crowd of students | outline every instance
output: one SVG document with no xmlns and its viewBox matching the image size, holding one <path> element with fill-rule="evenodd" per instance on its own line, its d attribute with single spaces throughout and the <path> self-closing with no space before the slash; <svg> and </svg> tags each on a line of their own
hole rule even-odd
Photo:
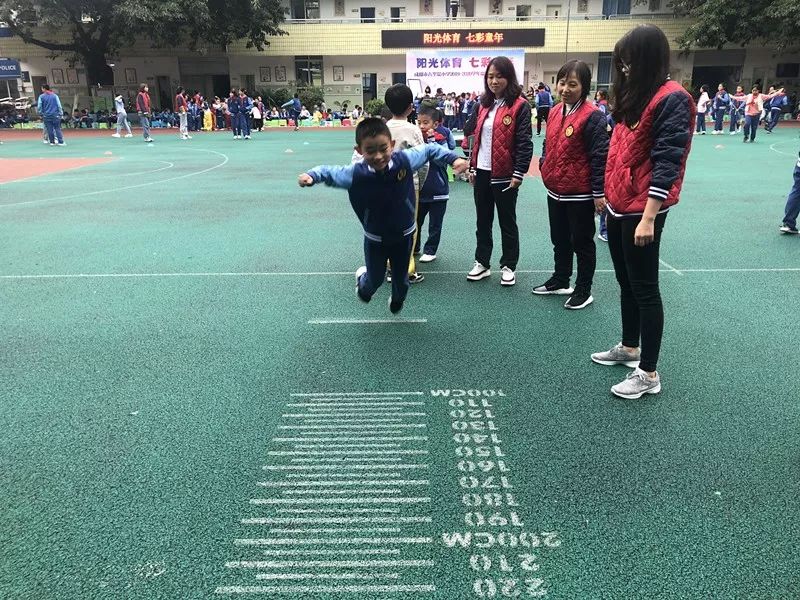
<svg viewBox="0 0 800 600">
<path fill-rule="evenodd" d="M 725 83 L 720 83 L 713 98 L 709 97 L 709 85 L 702 85 L 697 103 L 697 119 L 694 134 L 705 135 L 707 117 L 712 118 L 714 125 L 713 135 L 724 135 L 724 117 L 729 116 L 729 135 L 735 135 L 743 130 L 743 142 L 754 142 L 759 125 L 763 123 L 766 133 L 772 133 L 784 113 L 790 112 L 794 103 L 790 102 L 784 88 L 777 86 L 770 86 L 767 94 L 763 94 L 759 82 L 753 86 L 750 94 L 745 94 L 743 86 L 737 86 L 735 94 L 728 93 Z"/>
</svg>

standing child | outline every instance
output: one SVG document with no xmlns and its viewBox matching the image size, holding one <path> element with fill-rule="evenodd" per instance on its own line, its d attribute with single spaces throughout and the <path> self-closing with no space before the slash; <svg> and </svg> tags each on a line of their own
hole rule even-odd
<svg viewBox="0 0 800 600">
<path fill-rule="evenodd" d="M 398 151 L 426 144 L 419 128 L 408 122 L 407 118 L 413 110 L 413 94 L 410 88 L 404 84 L 395 84 L 386 91 L 384 100 L 387 108 L 391 111 L 393 117 L 386 122 L 393 141 Z M 428 169 L 424 164 L 414 176 L 413 196 L 410 200 L 415 207 L 415 220 L 420 189 L 424 183 Z M 411 284 L 421 282 L 425 277 L 421 274 L 417 273 L 414 259 L 411 255 L 408 265 L 409 280 Z"/>
<path fill-rule="evenodd" d="M 728 112 L 731 103 L 730 96 L 727 91 L 724 84 L 720 83 L 712 104 L 712 109 L 714 120 L 714 128 L 713 135 L 719 135 L 723 134 L 723 125 L 724 115 Z"/>
<path fill-rule="evenodd" d="M 553 99 L 550 92 L 543 83 L 540 83 L 537 88 L 535 99 L 537 137 L 541 135 L 541 126 L 542 122 L 547 122 L 550 110 L 553 104 Z"/>
<path fill-rule="evenodd" d="M 241 104 L 238 92 L 239 90 L 233 89 L 228 100 L 228 112 L 230 113 L 231 127 L 233 134 L 233 139 L 236 140 L 241 138 L 241 134 L 242 132 L 240 122 Z"/>
<path fill-rule="evenodd" d="M 601 89 L 596 92 L 595 99 L 595 104 L 600 111 L 605 115 L 607 126 L 607 131 L 611 132 L 613 128 L 614 123 L 610 107 L 608 103 L 608 94 L 605 89 Z M 607 231 L 607 218 L 608 214 L 606 208 L 599 214 L 599 224 L 598 239 L 604 242 L 608 242 Z"/>
<path fill-rule="evenodd" d="M 436 259 L 437 251 L 440 240 L 443 220 L 449 197 L 449 186 L 447 170 L 444 166 L 432 164 L 420 192 L 419 208 L 417 214 L 417 233 L 415 245 L 415 254 L 420 251 L 422 229 L 426 216 L 430 216 L 428 226 L 428 238 L 424 246 L 424 252 L 419 259 L 420 263 L 432 262 Z M 418 116 L 418 124 L 427 143 L 433 143 L 445 146 L 452 152 L 456 145 L 451 130 L 441 125 L 441 112 L 434 108 L 423 105 L 420 109 Z"/>
<path fill-rule="evenodd" d="M 241 134 L 245 140 L 249 140 L 251 132 L 250 120 L 253 107 L 253 101 L 248 95 L 245 89 L 241 89 L 239 96 L 239 126 Z"/>
<path fill-rule="evenodd" d="M 606 116 L 587 100 L 592 73 L 584 61 L 572 60 L 561 67 L 557 75 L 557 88 L 562 101 L 551 110 L 540 162 L 540 169 L 547 196 L 551 240 L 553 244 L 555 268 L 552 276 L 543 284 L 533 289 L 533 293 L 539 295 L 569 295 L 564 308 L 575 310 L 584 308 L 593 302 L 591 290 L 596 264 L 595 228 L 594 216 L 603 212 L 605 208 L 604 185 L 605 169 L 609 143 Z M 577 256 L 577 277 L 574 290 L 569 284 L 572 273 L 573 253 Z"/>
<path fill-rule="evenodd" d="M 744 103 L 745 107 L 745 117 L 743 130 L 744 134 L 743 143 L 748 142 L 748 136 L 752 144 L 755 140 L 761 114 L 763 110 L 763 99 L 759 85 L 754 85 L 751 91 L 751 94 L 747 95 Z"/>
<path fill-rule="evenodd" d="M 710 99 L 708 93 L 709 89 L 708 85 L 702 85 L 700 89 L 701 94 L 697 102 L 696 113 L 696 128 L 694 133 L 705 135 L 706 133 L 706 124 L 705 119 L 707 110 L 710 103 Z"/>
<path fill-rule="evenodd" d="M 771 86 L 766 98 L 769 102 L 769 110 L 765 118 L 765 131 L 771 134 L 773 130 L 777 125 L 779 121 L 785 105 L 789 103 L 783 88 L 776 90 L 775 86 Z"/>
<path fill-rule="evenodd" d="M 800 154 L 794 169 L 794 182 L 786 201 L 783 222 L 780 228 L 781 233 L 787 234 L 798 235 L 797 223 L 797 219 L 800 214 Z"/>
<path fill-rule="evenodd" d="M 122 94 L 117 94 L 114 99 L 117 116 L 116 127 L 116 133 L 111 135 L 114 137 L 119 138 L 123 126 L 125 127 L 127 132 L 125 136 L 127 138 L 131 138 L 132 136 L 130 125 L 127 118 L 127 112 Z"/>
<path fill-rule="evenodd" d="M 394 151 L 395 143 L 386 124 L 380 118 L 365 118 L 356 128 L 356 149 L 363 157 L 363 161 L 344 167 L 318 166 L 299 176 L 298 182 L 301 187 L 311 186 L 317 183 L 348 189 L 353 206 L 365 206 L 366 210 L 357 213 L 364 229 L 364 249 L 366 265 L 356 271 L 356 295 L 363 302 L 369 302 L 383 281 L 388 260 L 393 271 L 391 296 L 389 302 L 390 311 L 395 314 L 401 311 L 409 288 L 406 266 L 411 255 L 416 227 L 414 199 L 415 194 L 413 173 L 430 162 L 452 164 L 456 172 L 466 171 L 468 163 L 437 144 L 432 144 L 400 151 Z"/>
<path fill-rule="evenodd" d="M 153 141 L 150 135 L 151 103 L 149 93 L 149 87 L 144 83 L 140 85 L 140 89 L 136 99 L 136 108 L 143 130 L 143 137 L 145 142 L 152 143 Z"/>
<path fill-rule="evenodd" d="M 736 89 L 736 94 L 731 95 L 730 116 L 730 124 L 729 131 L 730 135 L 736 135 L 740 130 L 740 124 L 743 120 L 744 114 L 746 96 L 743 91 L 743 88 L 740 84 Z"/>
<path fill-rule="evenodd" d="M 188 104 L 183 87 L 178 87 L 175 99 L 175 104 L 174 111 L 178 114 L 180 127 L 180 139 L 184 140 L 191 139 L 188 132 Z"/>
</svg>

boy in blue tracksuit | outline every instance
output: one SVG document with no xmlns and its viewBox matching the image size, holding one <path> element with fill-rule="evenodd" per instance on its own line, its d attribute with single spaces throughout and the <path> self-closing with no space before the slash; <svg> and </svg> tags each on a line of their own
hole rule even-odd
<svg viewBox="0 0 800 600">
<path fill-rule="evenodd" d="M 299 124 L 300 114 L 302 106 L 298 93 L 295 93 L 293 98 L 280 106 L 283 108 L 290 107 L 290 118 L 294 120 L 295 126 L 295 131 L 299 131 Z"/>
<path fill-rule="evenodd" d="M 767 133 L 771 133 L 778 123 L 781 115 L 783 111 L 783 107 L 788 104 L 788 100 L 783 88 L 776 91 L 773 85 L 771 86 L 769 96 L 769 107 L 765 101 L 764 107 L 767 112 L 765 119 L 765 129 Z"/>
<path fill-rule="evenodd" d="M 545 84 L 540 82 L 535 97 L 536 118 L 537 128 L 537 136 L 541 136 L 541 127 L 542 121 L 546 123 L 548 118 L 550 109 L 554 105 L 552 94 Z"/>
<path fill-rule="evenodd" d="M 423 249 L 423 253 L 418 262 L 425 263 L 435 260 L 441 235 L 442 225 L 449 197 L 449 184 L 446 166 L 433 164 L 430 168 L 420 192 L 419 205 L 417 215 L 417 227 L 418 231 L 415 248 L 415 254 L 420 251 L 422 229 L 426 216 L 429 216 L 428 237 Z M 418 115 L 418 124 L 427 143 L 441 145 L 453 151 L 456 145 L 451 131 L 442 125 L 442 114 L 438 109 L 422 106 Z"/>
<path fill-rule="evenodd" d="M 241 135 L 241 130 L 240 126 L 239 115 L 241 112 L 241 103 L 238 91 L 236 89 L 232 90 L 227 102 L 231 120 L 231 126 L 233 133 L 233 139 L 240 139 Z"/>
<path fill-rule="evenodd" d="M 723 124 L 724 116 L 729 110 L 731 102 L 730 96 L 727 91 L 724 84 L 720 83 L 718 86 L 718 90 L 714 97 L 712 105 L 712 112 L 715 120 L 713 135 L 718 135 L 723 134 Z"/>
<path fill-rule="evenodd" d="M 61 146 L 66 145 L 63 139 L 61 127 L 61 121 L 63 110 L 60 99 L 56 93 L 52 92 L 48 84 L 41 85 L 41 93 L 37 102 L 37 109 L 43 120 L 44 129 L 47 133 L 49 143 L 53 145 L 57 144 Z"/>
<path fill-rule="evenodd" d="M 330 186 L 348 189 L 351 202 L 363 226 L 365 259 L 366 265 L 356 271 L 356 294 L 361 301 L 368 302 L 384 281 L 387 259 L 392 265 L 392 291 L 389 303 L 390 311 L 395 314 L 401 310 L 409 288 L 408 269 L 416 230 L 413 173 L 431 161 L 436 164 L 451 164 L 456 172 L 464 172 L 469 167 L 467 162 L 438 144 L 427 144 L 395 152 L 390 130 L 380 118 L 366 118 L 356 128 L 356 149 L 363 158 L 360 162 L 346 166 L 318 166 L 299 176 L 298 183 L 302 188 L 322 182 Z"/>
<path fill-rule="evenodd" d="M 251 132 L 250 123 L 250 119 L 253 107 L 253 100 L 247 95 L 246 90 L 242 89 L 239 95 L 239 130 L 244 139 L 249 140 Z"/>
</svg>

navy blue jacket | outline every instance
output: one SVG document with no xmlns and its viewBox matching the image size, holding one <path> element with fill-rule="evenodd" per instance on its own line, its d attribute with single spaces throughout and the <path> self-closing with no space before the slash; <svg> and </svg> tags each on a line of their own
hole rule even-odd
<svg viewBox="0 0 800 600">
<path fill-rule="evenodd" d="M 433 163 L 429 169 L 424 183 L 420 191 L 420 202 L 447 201 L 449 198 L 449 183 L 446 165 L 437 164 Z M 427 143 L 432 144 L 438 144 L 449 149 L 451 151 L 455 149 L 455 141 L 451 132 L 448 128 L 441 126 L 436 128 L 437 139 L 430 138 Z"/>
</svg>

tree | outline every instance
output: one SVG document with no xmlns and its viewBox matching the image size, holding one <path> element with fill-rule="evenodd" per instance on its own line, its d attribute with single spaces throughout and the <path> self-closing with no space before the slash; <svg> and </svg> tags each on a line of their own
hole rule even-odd
<svg viewBox="0 0 800 600">
<path fill-rule="evenodd" d="M 721 48 L 726 45 L 731 44 L 742 46 L 755 43 L 772 47 L 781 51 L 800 46 L 800 13 L 796 0 L 754 0 L 745 3 L 731 2 L 727 0 L 673 0 L 672 5 L 677 15 L 691 17 L 693 22 L 678 39 L 680 46 L 686 50 L 697 48 Z"/>
<path fill-rule="evenodd" d="M 203 52 L 210 47 L 224 47 L 236 40 L 245 39 L 248 46 L 261 50 L 270 43 L 267 37 L 286 34 L 279 27 L 286 14 L 279 0 L 0 0 L 0 21 L 6 22 L 13 33 L 26 42 L 52 51 L 53 56 L 66 55 L 68 59 L 82 62 L 86 66 L 88 85 L 113 83 L 113 74 L 107 62 L 118 50 L 132 44 L 138 36 L 147 38 L 155 45 L 170 47 L 181 45 Z M 63 42 L 65 32 L 69 41 Z"/>
</svg>

